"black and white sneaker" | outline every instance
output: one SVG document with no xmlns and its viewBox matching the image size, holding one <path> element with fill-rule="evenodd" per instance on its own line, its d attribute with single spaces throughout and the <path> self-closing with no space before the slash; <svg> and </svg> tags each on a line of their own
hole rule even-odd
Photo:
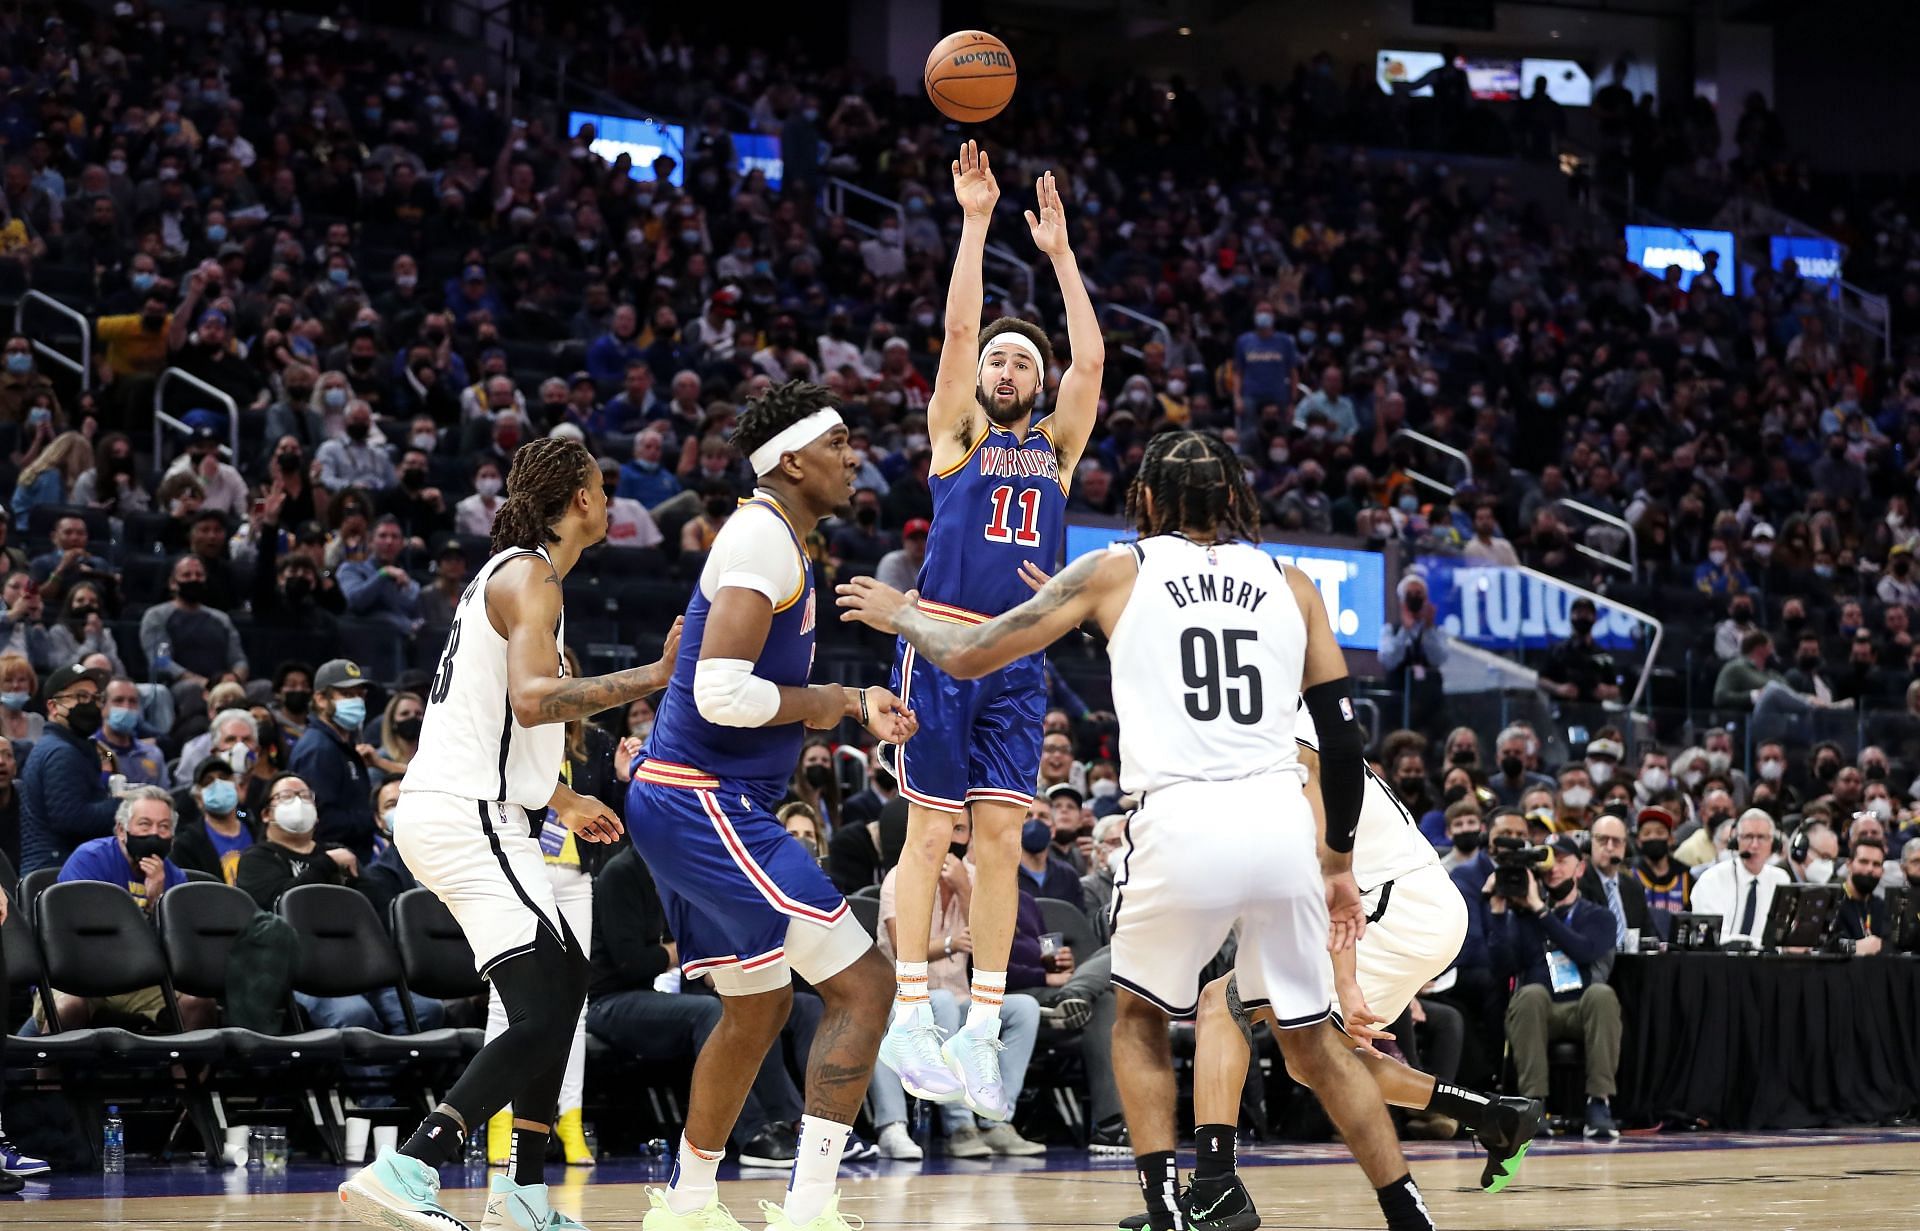
<svg viewBox="0 0 1920 1231">
<path fill-rule="evenodd" d="M 1041 1008 L 1041 1023 L 1061 1031 L 1072 1031 L 1082 1029 L 1090 1019 L 1093 1007 L 1089 1000 L 1076 996 L 1067 996 Z"/>
<path fill-rule="evenodd" d="M 1088 1151 L 1093 1156 L 1132 1155 L 1130 1136 L 1124 1122 L 1117 1120 L 1096 1127 L 1089 1140 Z"/>
<path fill-rule="evenodd" d="M 793 1165 L 797 1152 L 798 1137 L 794 1129 L 790 1124 L 775 1122 L 768 1124 L 741 1146 L 737 1162 L 743 1167 L 786 1169 Z"/>
<path fill-rule="evenodd" d="M 1223 1178 L 1202 1179 L 1193 1176 L 1182 1199 L 1187 1225 L 1195 1231 L 1254 1231 L 1262 1223 L 1248 1191 L 1236 1173 Z"/>
</svg>

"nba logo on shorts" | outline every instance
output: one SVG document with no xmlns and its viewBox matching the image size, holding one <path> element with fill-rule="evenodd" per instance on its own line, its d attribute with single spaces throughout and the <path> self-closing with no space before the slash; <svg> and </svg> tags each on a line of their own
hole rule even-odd
<svg viewBox="0 0 1920 1231">
<path fill-rule="evenodd" d="M 1340 709 L 1343 717 L 1346 721 L 1351 722 L 1355 721 L 1355 716 L 1350 698 L 1342 698 L 1340 702 Z"/>
</svg>

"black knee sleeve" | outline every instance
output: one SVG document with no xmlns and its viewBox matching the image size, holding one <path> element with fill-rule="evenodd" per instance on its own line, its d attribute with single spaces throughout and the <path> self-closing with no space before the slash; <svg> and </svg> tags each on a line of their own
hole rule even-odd
<svg viewBox="0 0 1920 1231">
<path fill-rule="evenodd" d="M 508 1017 L 508 1033 L 545 1037 L 560 1033 L 569 1041 L 586 985 L 587 962 L 570 936 L 566 945 L 556 939 L 543 927 L 537 934 L 533 950 L 500 963 L 491 972 L 491 981 L 499 993 Z M 573 995 L 576 984 L 580 995 Z"/>
</svg>

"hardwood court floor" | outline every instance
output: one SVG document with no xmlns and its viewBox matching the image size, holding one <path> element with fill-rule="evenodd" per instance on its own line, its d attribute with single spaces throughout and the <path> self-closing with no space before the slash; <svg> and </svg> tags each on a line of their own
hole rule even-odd
<svg viewBox="0 0 1920 1231">
<path fill-rule="evenodd" d="M 1920 1226 L 1920 1133 L 1871 1132 L 1734 1137 L 1647 1137 L 1596 1148 L 1569 1142 L 1542 1143 L 1528 1159 L 1519 1184 L 1498 1198 L 1476 1190 L 1479 1162 L 1460 1145 L 1411 1147 L 1414 1173 L 1440 1226 L 1451 1231 L 1525 1229 L 1632 1231 L 1863 1231 Z M 994 1228 L 1009 1231 L 1080 1231 L 1108 1226 L 1138 1206 L 1131 1168 L 1117 1162 L 1090 1168 L 1084 1155 L 1058 1150 L 1046 1158 L 972 1163 L 948 1160 L 849 1168 L 843 1179 L 843 1210 L 862 1216 L 873 1231 L 894 1227 Z M 293 1226 L 350 1227 L 331 1188 L 342 1173 L 326 1166 L 300 1166 L 276 1176 L 186 1168 L 136 1170 L 109 1188 L 100 1176 L 69 1176 L 29 1188 L 29 1200 L 0 1199 L 0 1226 L 89 1231 L 94 1228 L 277 1231 Z M 1359 1172 L 1334 1146 L 1250 1150 L 1242 1166 L 1268 1229 L 1370 1229 L 1382 1226 L 1376 1203 Z M 639 1228 L 647 1206 L 643 1184 L 662 1180 L 658 1166 L 615 1163 L 556 1183 L 556 1205 L 599 1231 Z M 766 1178 L 723 1182 L 722 1198 L 749 1229 L 764 1225 L 755 1202 L 780 1199 L 784 1177 L 765 1172 Z M 447 1206 L 477 1227 L 481 1196 L 477 1189 L 454 1189 L 450 1172 Z"/>
</svg>

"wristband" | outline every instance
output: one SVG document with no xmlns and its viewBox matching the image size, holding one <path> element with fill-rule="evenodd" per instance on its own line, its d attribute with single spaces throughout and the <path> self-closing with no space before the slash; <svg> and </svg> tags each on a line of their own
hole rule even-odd
<svg viewBox="0 0 1920 1231">
<path fill-rule="evenodd" d="M 858 688 L 857 692 L 860 708 L 860 721 L 863 728 L 870 723 L 869 703 L 866 688 Z"/>
</svg>

